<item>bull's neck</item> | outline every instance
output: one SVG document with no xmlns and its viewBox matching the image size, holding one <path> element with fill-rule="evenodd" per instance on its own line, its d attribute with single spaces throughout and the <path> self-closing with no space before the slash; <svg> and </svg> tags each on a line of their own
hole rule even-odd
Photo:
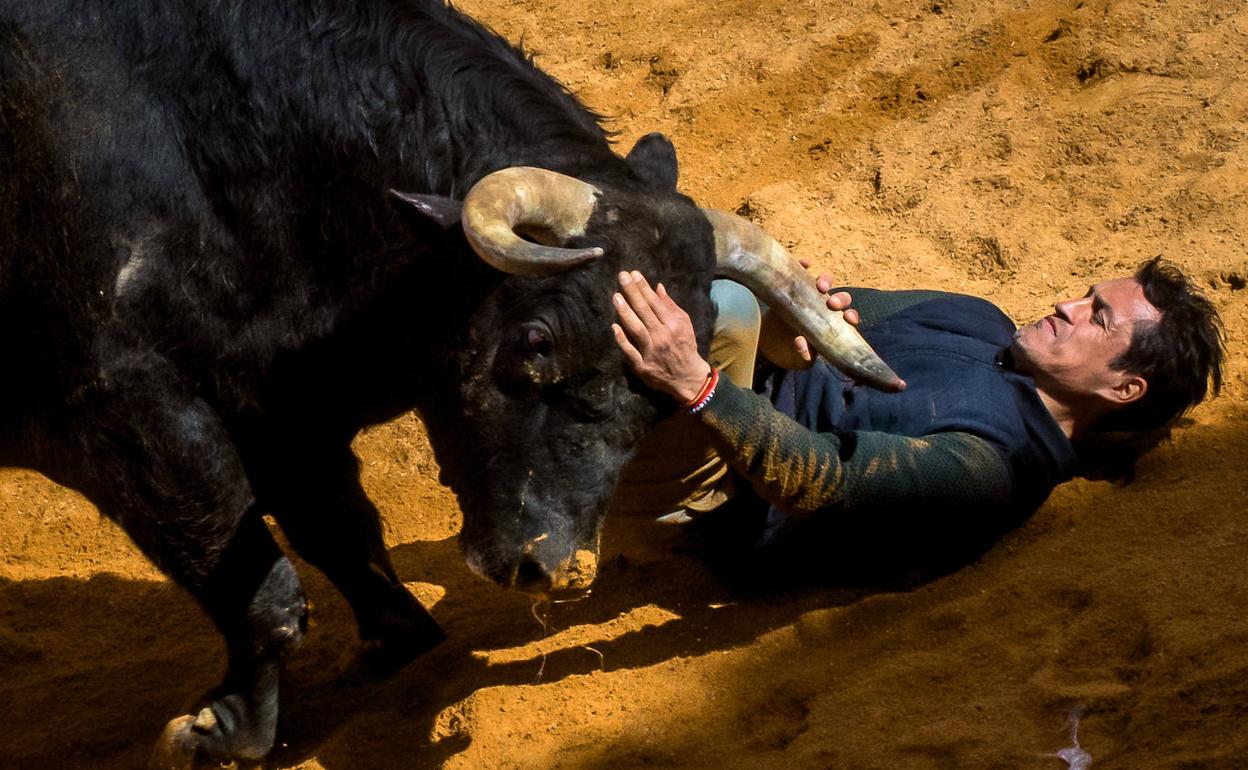
<svg viewBox="0 0 1248 770">
<path fill-rule="evenodd" d="M 138 59 L 172 63 L 143 73 L 154 93 L 163 94 L 173 119 L 187 127 L 182 138 L 212 213 L 255 263 L 286 263 L 310 285 L 334 287 L 330 313 L 362 306 L 409 270 L 425 270 L 432 250 L 412 249 L 410 225 L 385 192 L 390 189 L 461 197 L 484 173 L 511 165 L 537 165 L 579 175 L 592 168 L 596 178 L 624 173 L 624 162 L 611 150 L 595 117 L 509 44 L 437 0 L 409 3 L 338 3 L 291 0 L 230 4 L 161 0 L 184 17 L 176 24 L 154 15 L 149 28 L 131 32 L 130 46 L 152 49 Z M 473 280 L 472 268 L 451 261 L 437 266 L 442 284 Z M 432 251 L 462 256 L 463 238 Z"/>
<path fill-rule="evenodd" d="M 419 4 L 401 16 L 368 3 L 336 4 L 333 10 L 310 11 L 297 27 L 304 37 L 286 38 L 288 50 L 265 83 L 279 91 L 259 103 L 286 105 L 278 122 L 305 123 L 305 133 L 342 168 L 354 168 L 372 184 L 384 177 L 387 185 L 459 198 L 484 174 L 510 165 L 538 165 L 571 173 L 621 162 L 609 147 L 597 118 L 548 75 L 535 68 L 520 50 L 440 1 Z"/>
<path fill-rule="evenodd" d="M 346 215 L 323 208 L 353 205 L 360 219 L 334 238 L 358 243 L 359 230 L 377 230 L 377 221 L 365 221 L 391 188 L 461 198 L 482 175 L 507 166 L 532 165 L 599 179 L 627 174 L 623 160 L 612 151 L 595 115 L 527 60 L 522 52 L 440 1 L 411 4 L 337 3 L 332 9 L 284 0 L 242 4 L 228 15 L 215 3 L 194 4 L 187 14 L 201 16 L 198 28 L 215 29 L 225 66 L 204 67 L 188 55 L 184 73 L 166 74 L 164 83 L 198 131 L 186 136 L 205 180 L 219 180 L 222 209 L 241 207 L 239 215 L 251 229 L 273 229 L 272 212 L 255 209 L 254 201 L 285 187 L 288 200 L 268 205 L 322 222 Z M 181 46 L 204 49 L 205 42 L 187 39 Z M 273 252 L 287 245 L 274 242 Z"/>
</svg>

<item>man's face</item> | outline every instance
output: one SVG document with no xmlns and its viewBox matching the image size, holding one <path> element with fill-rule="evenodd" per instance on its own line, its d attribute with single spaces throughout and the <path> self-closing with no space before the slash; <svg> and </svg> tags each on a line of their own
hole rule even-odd
<svg viewBox="0 0 1248 770">
<path fill-rule="evenodd" d="M 1016 330 L 1012 351 L 1017 369 L 1033 375 L 1042 390 L 1077 395 L 1098 395 L 1120 402 L 1132 400 L 1143 394 L 1134 392 L 1127 383 L 1133 375 L 1112 369 L 1111 363 L 1129 348 L 1135 324 L 1157 321 L 1161 314 L 1145 297 L 1141 285 L 1132 278 L 1120 278 L 1093 286 L 1084 297 L 1057 302 L 1054 314 Z"/>
</svg>

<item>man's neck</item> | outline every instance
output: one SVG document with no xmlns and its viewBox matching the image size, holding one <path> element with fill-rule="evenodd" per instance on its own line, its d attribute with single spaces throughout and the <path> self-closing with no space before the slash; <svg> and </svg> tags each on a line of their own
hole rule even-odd
<svg viewBox="0 0 1248 770">
<path fill-rule="evenodd" d="M 1101 413 L 1085 401 L 1072 398 L 1065 398 L 1048 392 L 1041 386 L 1037 386 L 1037 393 L 1052 417 L 1068 438 L 1073 439 L 1079 436 L 1099 419 Z"/>
<path fill-rule="evenodd" d="M 1073 411 L 1063 402 L 1048 395 L 1044 390 L 1036 389 L 1039 397 L 1055 421 L 1068 438 L 1073 437 L 1076 423 Z"/>
</svg>

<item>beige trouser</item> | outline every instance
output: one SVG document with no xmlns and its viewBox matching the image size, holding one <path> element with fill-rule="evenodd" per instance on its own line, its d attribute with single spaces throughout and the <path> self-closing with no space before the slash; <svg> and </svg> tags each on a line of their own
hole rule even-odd
<svg viewBox="0 0 1248 770">
<path fill-rule="evenodd" d="M 715 451 L 694 416 L 682 409 L 654 426 L 643 439 L 634 458 L 624 470 L 611 506 L 613 514 L 657 516 L 684 510 L 696 513 L 708 511 L 724 503 L 733 493 L 732 479 L 726 464 Z M 717 280 L 712 283 L 711 296 L 717 307 L 717 317 L 709 353 L 710 362 L 720 370 L 721 375 L 740 387 L 751 388 L 757 353 L 761 316 L 758 302 L 748 289 L 732 281 Z"/>
</svg>

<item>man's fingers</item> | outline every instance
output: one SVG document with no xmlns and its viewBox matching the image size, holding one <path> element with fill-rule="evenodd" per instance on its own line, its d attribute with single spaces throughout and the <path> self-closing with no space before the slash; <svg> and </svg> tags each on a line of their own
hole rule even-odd
<svg viewBox="0 0 1248 770">
<path fill-rule="evenodd" d="M 670 298 L 665 301 L 649 284 L 646 278 L 638 271 L 632 271 L 631 275 L 634 285 L 638 286 L 649 307 L 659 321 L 666 324 L 669 319 L 669 308 L 675 305 Z"/>
<path fill-rule="evenodd" d="M 624 272 L 620 273 L 619 280 L 622 292 L 629 306 L 637 317 L 648 327 L 663 325 L 655 313 L 650 297 L 655 295 L 639 272 L 633 270 L 632 273 Z"/>
<path fill-rule="evenodd" d="M 663 320 L 669 327 L 674 328 L 681 326 L 688 326 L 691 330 L 692 324 L 688 314 L 668 293 L 664 284 L 658 283 L 657 288 Z"/>
<path fill-rule="evenodd" d="M 642 295 L 646 300 L 652 309 L 657 309 L 661 304 L 660 298 L 642 274 L 638 271 L 632 271 L 631 275 L 632 283 L 638 287 Z"/>
<path fill-rule="evenodd" d="M 616 292 L 613 296 L 613 301 L 622 329 L 632 341 L 645 347 L 649 345 L 650 334 L 644 321 L 638 316 L 625 296 Z"/>
<path fill-rule="evenodd" d="M 835 310 L 844 310 L 850 307 L 852 303 L 852 297 L 849 292 L 841 291 L 827 296 L 827 304 L 830 309 Z"/>
<path fill-rule="evenodd" d="M 813 361 L 813 356 L 810 351 L 808 341 L 802 336 L 796 336 L 793 341 L 793 347 L 800 361 L 808 365 Z"/>
<path fill-rule="evenodd" d="M 680 319 L 681 309 L 668 294 L 664 286 L 660 281 L 655 288 L 655 308 L 656 314 L 665 325 L 671 325 Z"/>
<path fill-rule="evenodd" d="M 668 293 L 663 283 L 660 282 L 656 284 L 655 290 L 660 308 L 666 311 L 681 311 L 682 309 Z"/>
<path fill-rule="evenodd" d="M 857 310 L 850 307 L 852 303 L 852 297 L 849 292 L 842 291 L 828 296 L 826 302 L 830 310 L 843 311 L 843 316 L 846 321 L 852 325 L 858 326 L 860 318 Z"/>
<path fill-rule="evenodd" d="M 631 367 L 635 369 L 643 363 L 643 358 L 641 354 L 632 343 L 623 328 L 618 324 L 612 324 L 612 329 L 614 336 L 616 342 Z"/>
</svg>

